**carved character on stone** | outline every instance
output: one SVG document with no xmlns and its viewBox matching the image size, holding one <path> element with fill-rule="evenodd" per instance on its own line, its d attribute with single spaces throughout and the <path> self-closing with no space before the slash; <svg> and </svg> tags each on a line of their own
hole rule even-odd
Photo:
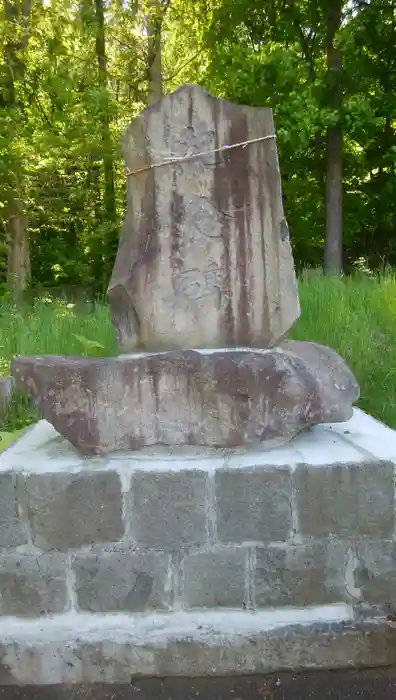
<svg viewBox="0 0 396 700">
<path fill-rule="evenodd" d="M 222 272 L 219 266 L 213 261 L 202 271 L 197 268 L 186 270 L 181 273 L 176 281 L 177 288 L 179 294 L 184 295 L 187 299 L 199 301 L 205 297 L 214 296 L 217 308 L 220 308 L 222 296 Z"/>
</svg>

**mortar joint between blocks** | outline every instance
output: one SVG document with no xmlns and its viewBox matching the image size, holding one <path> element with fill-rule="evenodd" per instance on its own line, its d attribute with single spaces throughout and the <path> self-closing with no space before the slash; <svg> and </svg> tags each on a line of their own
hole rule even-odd
<svg viewBox="0 0 396 700">
<path fill-rule="evenodd" d="M 74 612 L 78 611 L 78 606 L 76 588 L 76 578 L 75 573 L 73 567 L 73 553 L 69 552 L 67 556 L 66 581 L 67 593 L 68 591 L 69 612 Z"/>
<path fill-rule="evenodd" d="M 244 607 L 249 610 L 254 610 L 255 608 L 254 574 L 256 567 L 257 562 L 256 549 L 255 547 L 248 547 L 246 554 L 245 586 Z"/>
<path fill-rule="evenodd" d="M 124 527 L 124 538 L 131 538 L 131 525 L 130 510 L 131 506 L 132 484 L 132 473 L 119 468 L 118 473 L 121 484 L 122 504 L 122 519 Z"/>
<path fill-rule="evenodd" d="M 27 499 L 27 495 L 25 489 L 25 482 L 26 476 L 24 475 L 21 477 L 17 477 L 16 487 L 16 491 L 18 508 L 18 515 L 25 531 L 27 540 L 26 545 L 34 551 L 36 548 L 34 544 L 32 534 L 29 516 L 29 509 Z M 24 481 L 20 482 L 20 478 Z"/>
<path fill-rule="evenodd" d="M 184 555 L 180 552 L 173 552 L 170 557 L 168 576 L 168 580 L 171 587 L 172 595 L 172 603 L 173 611 L 176 612 L 183 610 L 183 601 L 184 575 L 182 563 Z"/>
<path fill-rule="evenodd" d="M 215 485 L 215 471 L 207 472 L 205 500 L 206 530 L 207 538 L 210 544 L 215 544 L 217 540 L 216 502 Z"/>
<path fill-rule="evenodd" d="M 347 549 L 344 556 L 344 576 L 345 590 L 348 600 L 352 603 L 357 603 L 362 602 L 362 589 L 356 585 L 356 573 L 359 567 L 359 559 L 356 550 L 356 546 L 352 544 Z"/>
<path fill-rule="evenodd" d="M 294 470 L 290 472 L 291 486 L 290 505 L 291 519 L 291 523 L 290 538 L 291 542 L 296 543 L 301 542 L 300 528 L 300 524 L 298 508 L 297 488 L 296 487 L 295 474 Z"/>
</svg>

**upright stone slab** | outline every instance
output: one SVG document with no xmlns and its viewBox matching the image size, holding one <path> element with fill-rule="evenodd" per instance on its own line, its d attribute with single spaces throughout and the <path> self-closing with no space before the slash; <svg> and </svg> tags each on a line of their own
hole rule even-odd
<svg viewBox="0 0 396 700">
<path fill-rule="evenodd" d="M 109 296 L 112 318 L 117 330 L 120 349 L 125 353 L 143 348 L 148 351 L 245 346 L 265 348 L 274 345 L 291 327 L 301 312 L 287 225 L 283 210 L 276 140 L 271 110 L 240 106 L 212 96 L 198 85 L 185 85 L 144 111 L 131 123 L 124 140 L 124 150 L 128 179 L 128 205 L 123 232 L 109 289 Z M 221 150 L 224 146 L 241 144 L 249 144 Z"/>
</svg>

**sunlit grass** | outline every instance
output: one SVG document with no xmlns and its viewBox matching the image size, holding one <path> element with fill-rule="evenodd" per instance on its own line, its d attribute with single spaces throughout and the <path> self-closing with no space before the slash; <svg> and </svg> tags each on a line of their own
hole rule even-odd
<svg viewBox="0 0 396 700">
<path fill-rule="evenodd" d="M 396 275 L 390 273 L 380 276 L 359 275 L 341 279 L 325 278 L 317 274 L 305 273 L 300 280 L 300 294 L 303 314 L 289 335 L 297 339 L 311 340 L 333 347 L 346 359 L 354 372 L 361 386 L 360 406 L 396 429 Z M 104 304 L 74 306 L 52 300 L 42 299 L 31 306 L 15 309 L 8 306 L 0 307 L 0 374 L 7 374 L 13 357 L 17 355 L 54 354 L 107 356 L 117 354 L 115 336 L 109 320 L 108 310 Z M 10 429 L 19 428 L 35 419 L 36 415 L 24 399 L 16 398 L 5 428 Z"/>
<path fill-rule="evenodd" d="M 332 347 L 347 361 L 354 373 L 361 387 L 360 407 L 396 429 L 396 275 L 388 274 L 382 276 L 376 275 L 371 278 L 361 275 L 340 279 L 335 279 L 303 275 L 300 284 L 300 296 L 303 313 L 291 334 L 295 339 L 312 340 Z"/>
<path fill-rule="evenodd" d="M 49 299 L 40 299 L 33 305 L 16 308 L 0 305 L 0 360 L 2 373 L 8 370 L 12 358 L 18 355 L 53 354 L 86 355 L 105 355 L 116 352 L 115 336 L 109 320 L 108 309 L 103 305 L 81 304 L 75 305 Z"/>
<path fill-rule="evenodd" d="M 11 431 L 0 431 L 0 453 L 9 447 L 24 431 L 24 428 L 16 430 Z"/>
</svg>

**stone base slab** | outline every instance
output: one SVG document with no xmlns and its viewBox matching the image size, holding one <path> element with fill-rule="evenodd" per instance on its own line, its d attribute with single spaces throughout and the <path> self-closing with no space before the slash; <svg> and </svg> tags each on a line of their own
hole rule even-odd
<svg viewBox="0 0 396 700">
<path fill-rule="evenodd" d="M 313 343 L 286 340 L 281 347 L 264 350 L 246 348 L 223 350 L 188 350 L 104 358 L 40 356 L 16 358 L 13 363 L 13 374 L 17 387 L 30 393 L 44 416 L 63 435 L 84 454 L 105 454 L 113 451 L 138 450 L 151 445 L 202 445 L 218 447 L 232 447 L 261 442 L 269 446 L 286 442 L 305 428 L 329 421 L 345 421 L 352 416 L 352 405 L 359 397 L 359 388 L 347 365 L 333 350 Z"/>
<path fill-rule="evenodd" d="M 124 616 L 94 616 L 77 618 L 73 615 L 42 621 L 17 623 L 4 620 L 0 622 L 0 685 L 25 684 L 38 685 L 72 683 L 129 683 L 143 677 L 195 677 L 270 673 L 283 670 L 356 668 L 393 665 L 396 661 L 396 631 L 390 623 L 381 620 L 357 623 L 352 621 L 346 608 L 329 608 L 256 614 L 247 612 L 161 615 L 140 618 Z"/>
</svg>

